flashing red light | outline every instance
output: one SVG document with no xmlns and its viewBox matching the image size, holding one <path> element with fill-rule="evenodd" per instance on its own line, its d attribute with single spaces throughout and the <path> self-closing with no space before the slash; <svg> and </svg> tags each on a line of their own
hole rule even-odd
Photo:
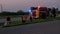
<svg viewBox="0 0 60 34">
<path fill-rule="evenodd" d="M 39 9 L 41 6 L 38 6 Z"/>
<path fill-rule="evenodd" d="M 37 10 L 39 10 L 41 6 L 36 7 L 39 9 Z"/>
</svg>

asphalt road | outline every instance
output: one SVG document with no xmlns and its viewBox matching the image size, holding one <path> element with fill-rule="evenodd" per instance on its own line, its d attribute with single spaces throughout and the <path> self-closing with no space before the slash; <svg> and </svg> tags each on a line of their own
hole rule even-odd
<svg viewBox="0 0 60 34">
<path fill-rule="evenodd" d="M 56 20 L 58 21 L 52 21 L 39 23 L 31 24 L 26 25 L 16 26 L 12 27 L 0 28 L 0 34 L 60 34 L 60 20 Z"/>
</svg>

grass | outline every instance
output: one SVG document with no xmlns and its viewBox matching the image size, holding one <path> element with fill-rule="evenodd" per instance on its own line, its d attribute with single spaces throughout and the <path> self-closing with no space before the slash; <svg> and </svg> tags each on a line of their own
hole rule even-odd
<svg viewBox="0 0 60 34">
<path fill-rule="evenodd" d="M 21 21 L 17 21 L 13 22 L 11 22 L 6 26 L 15 26 L 23 24 Z"/>
<path fill-rule="evenodd" d="M 11 23 L 7 25 L 7 27 L 14 26 L 22 25 L 29 24 L 39 23 L 43 22 L 52 21 L 56 20 L 60 20 L 60 17 L 55 17 L 57 18 L 52 18 L 40 19 L 36 19 L 31 22 L 30 21 L 26 21 L 24 24 L 22 21 L 18 21 L 12 22 Z"/>
</svg>

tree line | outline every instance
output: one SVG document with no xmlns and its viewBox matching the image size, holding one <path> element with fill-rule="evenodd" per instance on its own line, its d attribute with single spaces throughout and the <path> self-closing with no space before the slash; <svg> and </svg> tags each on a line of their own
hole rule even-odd
<svg viewBox="0 0 60 34">
<path fill-rule="evenodd" d="M 28 12 L 23 12 L 22 10 L 18 10 L 20 11 L 14 12 L 2 11 L 0 14 L 1 15 L 7 15 L 5 16 L 10 15 L 28 15 L 30 13 Z"/>
</svg>

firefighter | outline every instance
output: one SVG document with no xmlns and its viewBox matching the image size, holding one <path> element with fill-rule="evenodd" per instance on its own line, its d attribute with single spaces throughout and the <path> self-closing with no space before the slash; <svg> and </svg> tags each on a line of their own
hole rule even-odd
<svg viewBox="0 0 60 34">
<path fill-rule="evenodd" d="M 52 14 L 55 19 L 56 16 L 56 11 L 54 7 L 52 10 Z"/>
<path fill-rule="evenodd" d="M 51 14 L 51 8 L 48 8 L 47 15 L 48 18 Z"/>
</svg>

